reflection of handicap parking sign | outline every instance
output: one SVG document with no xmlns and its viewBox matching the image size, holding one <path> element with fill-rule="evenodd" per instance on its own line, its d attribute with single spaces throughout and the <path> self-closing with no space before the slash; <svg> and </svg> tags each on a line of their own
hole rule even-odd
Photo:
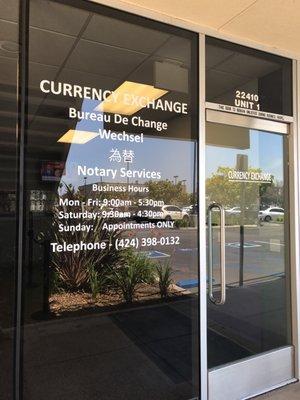
<svg viewBox="0 0 300 400">
<path fill-rule="evenodd" d="M 250 248 L 261 247 L 261 245 L 255 243 L 245 242 L 244 241 L 244 246 L 242 247 L 246 248 Z M 230 243 L 226 243 L 226 246 L 234 248 L 240 248 L 240 242 L 234 242 Z"/>
<path fill-rule="evenodd" d="M 170 257 L 170 255 L 159 251 L 152 250 L 152 251 L 143 252 L 143 254 L 147 257 L 151 259 L 162 258 Z"/>
<path fill-rule="evenodd" d="M 188 289 L 197 287 L 198 285 L 198 279 L 184 279 L 177 282 L 176 281 L 176 285 L 184 289 Z"/>
</svg>

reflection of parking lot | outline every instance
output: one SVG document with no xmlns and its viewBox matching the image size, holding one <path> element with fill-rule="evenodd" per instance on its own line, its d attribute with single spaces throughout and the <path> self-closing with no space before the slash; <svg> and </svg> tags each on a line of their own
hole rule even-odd
<svg viewBox="0 0 300 400">
<path fill-rule="evenodd" d="M 198 279 L 197 238 L 197 230 L 193 228 L 183 228 L 179 229 L 155 229 L 139 231 L 137 233 L 137 237 L 158 237 L 156 238 L 171 236 L 180 236 L 180 245 L 163 246 L 159 245 L 141 249 L 139 250 L 148 252 L 148 256 L 156 262 L 165 262 L 170 261 L 173 271 L 173 280 L 176 281 L 184 279 Z"/>
<path fill-rule="evenodd" d="M 245 227 L 244 251 L 244 280 L 255 279 L 283 273 L 284 271 L 285 256 L 283 239 L 284 235 L 284 228 L 283 224 L 265 224 L 262 226 L 253 226 Z M 151 247 L 143 250 L 148 252 L 148 256 L 154 261 L 165 262 L 169 259 L 173 270 L 173 278 L 176 282 L 184 280 L 197 280 L 198 276 L 197 241 L 197 229 L 159 229 L 140 231 L 137 233 L 138 237 L 167 236 L 180 236 L 180 245 Z M 226 277 L 227 283 L 231 283 L 238 282 L 240 265 L 239 266 L 240 247 L 239 226 L 226 227 Z M 213 261 L 215 273 L 215 282 L 218 283 L 219 257 L 219 230 L 216 226 L 214 229 L 213 252 Z"/>
<path fill-rule="evenodd" d="M 283 224 L 267 224 L 257 227 L 245 227 L 244 246 L 244 280 L 258 279 L 272 275 L 280 274 L 284 272 L 285 262 L 284 228 Z M 240 255 L 240 238 L 239 227 L 226 227 L 226 279 L 227 283 L 231 283 L 238 282 L 239 278 L 240 264 L 239 265 Z M 214 229 L 214 241 L 213 262 L 216 282 L 218 283 L 219 279 L 218 275 L 219 265 L 219 252 L 218 229 Z"/>
</svg>

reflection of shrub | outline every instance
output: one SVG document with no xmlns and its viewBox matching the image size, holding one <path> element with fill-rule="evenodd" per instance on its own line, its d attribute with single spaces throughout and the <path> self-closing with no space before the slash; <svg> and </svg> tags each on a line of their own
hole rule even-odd
<svg viewBox="0 0 300 400">
<path fill-rule="evenodd" d="M 191 226 L 190 218 L 187 217 L 181 220 L 176 220 L 174 224 L 177 228 L 183 228 Z"/>
<path fill-rule="evenodd" d="M 135 293 L 138 284 L 143 283 L 152 283 L 154 278 L 153 269 L 153 263 L 143 255 L 139 254 L 135 254 L 131 251 L 127 253 L 127 258 L 124 264 L 117 268 L 112 270 L 111 279 L 112 284 L 118 289 L 121 290 L 123 296 L 126 303 L 132 303 Z"/>
<path fill-rule="evenodd" d="M 240 225 L 251 224 L 255 224 L 256 226 L 258 219 L 258 211 L 257 213 L 253 212 L 252 215 L 249 211 L 249 213 L 245 213 L 243 220 L 242 219 L 240 214 L 231 214 L 227 212 L 225 212 L 225 222 L 226 226 Z M 213 212 L 212 215 L 212 225 L 215 226 L 219 226 L 220 224 L 220 213 L 218 212 Z"/>
<path fill-rule="evenodd" d="M 59 275 L 56 270 L 51 270 L 50 275 L 50 293 L 52 294 L 61 292 L 64 290 L 63 283 Z"/>
<path fill-rule="evenodd" d="M 75 253 L 71 252 L 54 252 L 52 258 L 52 265 L 63 283 L 65 288 L 69 290 L 77 290 L 85 287 L 90 284 L 89 279 L 89 269 L 92 264 L 100 275 L 104 264 L 114 266 L 122 256 L 122 251 L 115 250 L 115 242 L 120 233 L 116 231 L 110 232 L 102 228 L 106 220 L 100 217 L 93 220 L 65 218 L 59 219 L 59 212 L 69 213 L 72 212 L 81 212 L 85 210 L 82 202 L 80 206 L 57 205 L 54 207 L 53 226 L 53 240 L 59 244 L 68 243 L 66 244 L 104 242 L 111 243 L 113 246 L 107 246 L 105 250 L 80 250 Z M 85 231 L 79 231 L 71 232 L 58 229 L 61 228 L 79 224 L 83 225 L 88 225 L 92 227 L 89 232 Z M 72 188 L 66 186 L 67 192 L 63 197 L 71 200 L 84 200 L 79 193 Z"/>
<path fill-rule="evenodd" d="M 169 288 L 172 282 L 171 275 L 172 277 L 172 269 L 170 265 L 170 261 L 165 263 L 156 265 L 156 273 L 158 280 L 159 288 L 161 297 L 165 299 L 168 295 Z"/>
<path fill-rule="evenodd" d="M 284 217 L 277 217 L 276 220 L 277 223 L 284 223 Z"/>
<path fill-rule="evenodd" d="M 96 299 L 98 294 L 102 291 L 107 280 L 107 279 L 104 273 L 99 273 L 99 272 L 93 265 L 88 267 L 88 281 L 92 294 L 92 298 Z"/>
</svg>

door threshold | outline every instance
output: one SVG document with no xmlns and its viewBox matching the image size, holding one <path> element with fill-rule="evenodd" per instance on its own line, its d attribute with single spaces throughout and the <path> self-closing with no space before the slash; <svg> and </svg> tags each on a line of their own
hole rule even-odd
<svg viewBox="0 0 300 400">
<path fill-rule="evenodd" d="M 294 374 L 294 367 L 293 363 L 294 357 L 294 350 L 292 346 L 287 346 L 275 350 L 251 357 L 215 368 L 209 371 L 208 377 L 209 389 L 209 400 L 243 400 L 250 399 L 259 395 L 296 381 Z"/>
<path fill-rule="evenodd" d="M 265 394 L 270 393 L 284 387 L 294 383 L 298 383 L 298 379 L 294 378 L 289 380 L 288 380 L 277 385 L 271 387 L 254 395 L 255 396 L 247 397 L 243 398 L 242 400 L 254 399 L 260 397 L 260 396 Z"/>
</svg>

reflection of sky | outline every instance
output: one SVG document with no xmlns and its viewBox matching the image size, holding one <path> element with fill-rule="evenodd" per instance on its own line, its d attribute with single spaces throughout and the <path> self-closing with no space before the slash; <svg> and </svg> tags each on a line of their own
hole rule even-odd
<svg viewBox="0 0 300 400">
<path fill-rule="evenodd" d="M 283 138 L 281 135 L 254 130 L 250 130 L 250 148 L 245 150 L 241 149 L 212 146 L 206 146 L 206 178 L 210 177 L 220 166 L 234 168 L 236 167 L 236 162 L 237 154 L 243 154 L 248 155 L 248 164 L 249 168 L 260 168 L 263 172 L 270 173 L 274 176 L 276 181 L 283 182 Z"/>
<path fill-rule="evenodd" d="M 118 149 L 122 155 L 123 150 L 133 150 L 135 157 L 132 164 L 128 164 L 131 170 L 141 170 L 144 168 L 150 171 L 160 171 L 163 180 L 168 179 L 174 181 L 174 176 L 178 176 L 177 181 L 186 180 L 187 190 L 191 192 L 193 187 L 194 159 L 194 142 L 187 140 L 179 140 L 163 138 L 164 133 L 160 133 L 161 137 L 144 137 L 144 143 L 135 143 L 124 141 L 101 139 L 97 137 L 84 144 L 71 144 L 66 161 L 66 175 L 62 177 L 63 182 L 77 187 L 84 184 L 84 177 L 77 174 L 77 165 L 84 165 L 88 167 L 110 168 L 117 169 L 128 166 L 123 162 L 111 162 L 109 158 L 112 149 Z M 81 120 L 76 125 L 76 130 L 91 131 L 96 132 L 103 127 L 103 123 L 98 121 L 93 121 Z M 100 102 L 92 100 L 84 100 L 82 106 L 82 111 L 92 111 Z M 96 183 L 101 181 L 100 176 L 87 176 L 86 184 Z M 137 179 L 140 184 L 145 181 L 142 179 L 130 178 L 129 182 L 135 182 Z M 114 182 L 126 182 L 126 178 L 119 178 L 117 177 Z M 108 181 L 103 177 L 103 182 Z M 123 128 L 122 124 L 119 128 Z"/>
</svg>

